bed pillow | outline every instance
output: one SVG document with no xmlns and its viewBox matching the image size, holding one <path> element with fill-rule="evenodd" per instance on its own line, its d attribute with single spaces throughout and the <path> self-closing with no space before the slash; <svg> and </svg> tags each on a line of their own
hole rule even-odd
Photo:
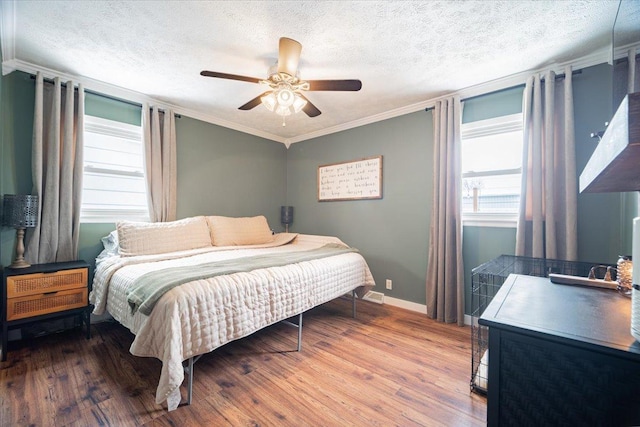
<svg viewBox="0 0 640 427">
<path fill-rule="evenodd" d="M 227 246 L 250 245 L 262 244 L 272 242 L 274 238 L 273 234 L 269 227 L 267 220 L 264 216 L 246 217 L 207 216 L 207 220 L 209 225 L 211 236 L 211 243 L 215 246 Z"/>
<path fill-rule="evenodd" d="M 208 226 L 204 216 L 197 216 L 170 222 L 164 222 L 148 223 L 124 221 L 117 223 L 120 256 L 128 256 L 149 255 L 181 251 L 206 247 L 211 245 Z"/>
</svg>

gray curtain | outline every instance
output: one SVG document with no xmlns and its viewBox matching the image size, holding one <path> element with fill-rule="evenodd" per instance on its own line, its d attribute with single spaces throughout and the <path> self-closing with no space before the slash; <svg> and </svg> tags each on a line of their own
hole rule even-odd
<svg viewBox="0 0 640 427">
<path fill-rule="evenodd" d="M 427 305 L 427 315 L 442 322 L 452 323 L 457 322 L 460 326 L 464 325 L 464 274 L 462 254 L 461 191 L 461 136 L 460 132 L 462 107 L 458 96 L 436 102 L 433 115 L 434 119 L 434 174 L 433 197 L 426 285 Z"/>
<path fill-rule="evenodd" d="M 637 92 L 640 88 L 640 76 L 638 72 L 638 62 L 636 59 L 636 55 L 637 51 L 636 47 L 631 47 L 627 52 L 627 61 L 615 61 L 613 68 L 613 102 L 612 106 L 614 114 L 619 106 L 621 101 L 627 94 Z"/>
<path fill-rule="evenodd" d="M 32 194 L 39 196 L 39 221 L 37 227 L 28 230 L 25 257 L 31 264 L 67 261 L 77 259 L 83 171 L 84 90 L 81 84 L 75 92 L 73 82 L 69 80 L 63 88 L 59 78 L 55 79 L 53 84 L 45 84 L 42 74 L 38 73 L 36 77 L 34 117 L 32 149 L 32 175 L 33 187 Z"/>
<path fill-rule="evenodd" d="M 158 107 L 149 108 L 144 104 L 143 109 L 143 122 L 145 153 L 145 164 L 148 193 L 148 205 L 151 222 L 162 222 L 175 220 L 177 216 L 177 171 L 176 148 L 175 115 L 170 109 L 160 113 Z"/>
<path fill-rule="evenodd" d="M 636 48 L 634 47 L 628 50 L 628 63 L 629 61 L 628 70 L 628 86 L 627 93 L 633 93 L 637 90 L 635 88 L 636 74 Z"/>
<path fill-rule="evenodd" d="M 564 79 L 556 81 L 556 74 L 551 71 L 546 72 L 542 81 L 539 75 L 532 76 L 527 80 L 523 100 L 524 137 L 521 196 L 516 238 L 516 255 L 554 259 L 577 260 L 577 196 L 578 192 L 575 154 L 572 73 L 571 67 L 566 67 Z"/>
</svg>

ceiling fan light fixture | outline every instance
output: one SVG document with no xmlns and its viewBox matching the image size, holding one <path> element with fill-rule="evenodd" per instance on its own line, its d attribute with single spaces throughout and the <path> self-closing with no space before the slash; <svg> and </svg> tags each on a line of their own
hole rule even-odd
<svg viewBox="0 0 640 427">
<path fill-rule="evenodd" d="M 276 95 L 277 99 L 278 105 L 287 108 L 294 104 L 295 98 L 294 92 L 288 87 L 283 87 L 278 90 Z"/>
<path fill-rule="evenodd" d="M 263 104 L 268 110 L 273 112 L 275 110 L 278 103 L 277 99 L 273 92 L 268 93 L 270 94 L 261 97 L 261 101 Z"/>
<path fill-rule="evenodd" d="M 276 109 L 275 111 L 276 113 L 277 114 L 284 117 L 284 116 L 288 116 L 292 114 L 291 109 L 288 107 L 284 107 L 286 106 L 279 105 Z"/>
<path fill-rule="evenodd" d="M 280 84 L 275 90 L 261 97 L 260 100 L 268 110 L 277 114 L 283 117 L 298 113 L 302 110 L 308 101 L 289 85 L 285 84 Z"/>
<path fill-rule="evenodd" d="M 293 103 L 293 108 L 295 113 L 297 113 L 301 111 L 307 103 L 307 100 L 306 100 L 296 93 L 295 95 L 295 99 Z"/>
</svg>

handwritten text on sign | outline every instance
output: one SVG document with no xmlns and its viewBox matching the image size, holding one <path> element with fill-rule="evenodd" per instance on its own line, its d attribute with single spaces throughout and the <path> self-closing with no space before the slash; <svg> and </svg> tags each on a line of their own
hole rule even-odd
<svg viewBox="0 0 640 427">
<path fill-rule="evenodd" d="M 382 198 L 382 156 L 378 156 L 359 160 L 320 166 L 318 167 L 318 201 L 345 200 L 368 199 L 377 199 Z"/>
</svg>

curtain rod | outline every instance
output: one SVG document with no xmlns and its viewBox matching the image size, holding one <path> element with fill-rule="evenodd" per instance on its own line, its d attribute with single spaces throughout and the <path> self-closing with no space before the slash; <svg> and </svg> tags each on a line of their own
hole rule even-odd
<svg viewBox="0 0 640 427">
<path fill-rule="evenodd" d="M 620 63 L 625 63 L 629 62 L 629 58 L 625 56 L 626 57 L 619 58 L 614 61 L 614 64 L 617 65 L 622 64 Z M 635 55 L 636 60 L 637 59 L 640 59 L 640 53 L 639 53 Z"/>
<path fill-rule="evenodd" d="M 511 87 L 505 88 L 490 92 L 482 94 L 476 95 L 461 99 L 461 102 L 467 101 L 482 97 L 493 94 L 499 93 L 504 91 L 513 89 L 519 87 L 524 86 L 524 84 L 519 84 L 521 85 L 516 85 Z M 555 75 L 555 79 L 558 80 L 565 78 L 565 73 Z M 582 74 L 582 70 L 574 70 L 571 75 L 577 75 Z M 427 111 L 434 110 L 435 106 L 428 107 L 423 111 Z M 541 81 L 544 81 L 544 78 L 541 78 Z"/>
<path fill-rule="evenodd" d="M 133 106 L 142 108 L 142 104 L 137 102 L 117 97 L 94 91 L 90 89 L 85 89 L 85 93 L 88 93 L 94 95 L 99 96 L 103 98 L 118 101 Z M 54 84 L 54 79 L 47 78 L 43 78 L 44 83 Z M 30 73 L 30 78 L 35 81 L 36 76 Z M 66 88 L 66 83 L 61 81 L 61 86 Z M 176 118 L 180 118 L 183 116 L 174 113 Z M 160 109 L 158 110 L 164 112 L 164 109 Z M 73 90 L 78 90 L 75 86 Z"/>
</svg>

